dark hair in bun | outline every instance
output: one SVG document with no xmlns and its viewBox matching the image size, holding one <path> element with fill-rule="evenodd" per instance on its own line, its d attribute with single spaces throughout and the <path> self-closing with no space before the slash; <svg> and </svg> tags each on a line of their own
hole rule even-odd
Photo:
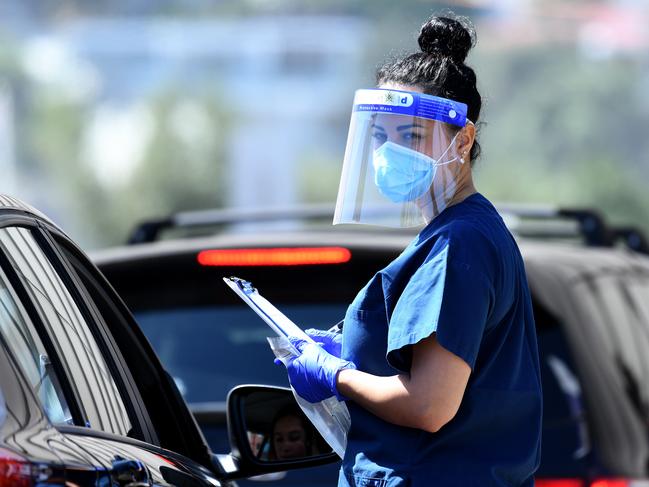
<svg viewBox="0 0 649 487">
<path fill-rule="evenodd" d="M 443 16 L 433 16 L 422 25 L 418 40 L 421 51 L 386 63 L 377 71 L 376 80 L 378 85 L 390 83 L 417 86 L 425 93 L 446 98 L 465 103 L 468 107 L 467 118 L 477 125 L 482 103 L 481 97 L 476 86 L 476 75 L 472 68 L 463 63 L 469 52 L 476 42 L 475 28 L 467 18 L 447 14 Z M 480 146 L 476 140 L 473 145 L 470 156 L 472 162 L 480 155 Z"/>
<path fill-rule="evenodd" d="M 457 20 L 446 17 L 432 17 L 422 26 L 418 39 L 418 43 L 423 53 L 433 54 L 437 53 L 441 55 L 450 57 L 457 63 L 463 63 L 469 51 L 475 43 L 475 32 L 472 27 L 468 27 L 463 25 Z"/>
</svg>

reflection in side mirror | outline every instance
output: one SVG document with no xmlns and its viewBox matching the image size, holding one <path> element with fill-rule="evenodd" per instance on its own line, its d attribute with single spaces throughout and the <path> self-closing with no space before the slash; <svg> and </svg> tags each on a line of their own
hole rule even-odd
<svg viewBox="0 0 649 487">
<path fill-rule="evenodd" d="M 214 455 L 215 467 L 222 471 L 224 479 L 230 480 L 257 477 L 253 480 L 270 480 L 267 474 L 339 462 L 340 458 L 323 439 L 299 408 L 290 388 L 275 386 L 242 385 L 231 390 L 228 396 L 228 412 L 227 416 L 231 450 L 230 455 Z"/>
<path fill-rule="evenodd" d="M 332 453 L 332 449 L 324 440 L 298 406 L 292 395 L 284 390 L 262 390 L 250 392 L 241 402 L 243 412 L 244 426 L 246 431 L 251 452 L 258 461 L 265 463 L 272 463 L 306 459 Z"/>
</svg>

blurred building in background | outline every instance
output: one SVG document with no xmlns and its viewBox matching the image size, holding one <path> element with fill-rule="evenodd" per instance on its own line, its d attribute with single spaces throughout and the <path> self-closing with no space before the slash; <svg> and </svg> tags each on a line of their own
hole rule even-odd
<svg viewBox="0 0 649 487">
<path fill-rule="evenodd" d="M 97 175 L 108 184 L 126 181 L 142 161 L 144 147 L 151 142 L 151 120 L 146 115 L 146 102 L 167 86 L 176 87 L 192 97 L 200 96 L 214 100 L 222 106 L 228 117 L 227 137 L 221 138 L 226 159 L 223 168 L 224 185 L 213 182 L 215 192 L 222 191 L 218 199 L 226 206 L 292 205 L 298 202 L 299 157 L 312 146 L 321 145 L 331 152 L 334 139 L 329 121 L 348 110 L 353 95 L 349 90 L 350 81 L 356 79 L 363 65 L 363 47 L 366 43 L 367 23 L 356 18 L 324 16 L 273 16 L 232 20 L 84 19 L 49 33 L 26 39 L 24 61 L 32 78 L 57 84 L 61 90 L 73 88 L 74 96 L 82 96 L 91 107 L 86 134 L 89 139 L 87 157 Z M 201 123 L 203 107 L 189 104 L 181 107 L 172 121 L 178 133 L 200 146 L 202 137 L 209 138 L 216 136 L 205 130 L 192 134 Z M 180 154 L 177 164 L 186 163 Z"/>
<path fill-rule="evenodd" d="M 210 183 L 214 197 L 203 203 L 214 206 L 285 206 L 299 203 L 300 165 L 308 154 L 333 154 L 332 159 L 340 152 L 338 117 L 348 111 L 353 95 L 353 83 L 362 71 L 368 22 L 347 16 L 281 16 L 220 20 L 145 18 L 82 18 L 62 25 L 18 32 L 19 64 L 28 81 L 58 95 L 83 110 L 80 140 L 67 141 L 78 149 L 70 152 L 107 193 L 123 191 L 146 162 L 147 146 L 161 143 L 155 136 L 156 124 L 167 124 L 174 137 L 184 140 L 186 151 L 196 152 L 216 139 L 220 146 L 200 164 L 192 164 L 192 157 L 175 147 L 175 160 L 166 161 L 180 171 L 194 172 L 208 194 Z M 31 185 L 31 171 L 4 181 L 2 191 L 17 193 L 48 208 L 61 192 L 42 193 L 42 188 Z M 4 138 L 14 140 L 13 133 L 21 115 L 13 113 L 11 89 L 3 91 L 0 118 Z M 1 160 L 8 174 L 20 172 L 15 144 L 7 144 Z M 178 208 L 178 198 L 161 188 L 157 202 L 168 196 L 175 205 L 149 209 L 142 217 L 159 215 Z M 157 116 L 155 106 L 162 93 L 175 98 L 165 121 Z M 38 103 L 30 92 L 26 94 L 26 105 Z M 166 170 L 153 162 L 146 171 Z M 221 170 L 199 174 L 209 165 Z M 216 124 L 208 105 L 218 112 Z"/>
</svg>

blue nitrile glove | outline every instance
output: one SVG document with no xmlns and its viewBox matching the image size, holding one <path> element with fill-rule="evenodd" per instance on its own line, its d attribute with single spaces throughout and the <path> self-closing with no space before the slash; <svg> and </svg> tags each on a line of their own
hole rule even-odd
<svg viewBox="0 0 649 487">
<path fill-rule="evenodd" d="M 306 329 L 305 333 L 324 348 L 328 353 L 338 358 L 341 358 L 342 337 L 341 333 L 316 329 Z"/>
<path fill-rule="evenodd" d="M 294 337 L 288 337 L 291 343 L 301 354 L 290 358 L 286 365 L 289 378 L 291 384 L 299 396 L 311 403 L 316 403 L 335 395 L 339 402 L 346 399 L 339 394 L 336 385 L 337 374 L 340 370 L 348 368 L 357 368 L 352 362 L 342 360 L 328 353 L 319 345 Z M 277 358 L 275 364 L 281 363 Z"/>
</svg>

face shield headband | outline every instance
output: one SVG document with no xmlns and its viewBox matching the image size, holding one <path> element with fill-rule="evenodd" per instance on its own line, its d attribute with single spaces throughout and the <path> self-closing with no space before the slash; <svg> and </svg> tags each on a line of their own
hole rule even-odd
<svg viewBox="0 0 649 487">
<path fill-rule="evenodd" d="M 467 105 L 455 101 L 420 93 L 381 89 L 365 89 L 356 92 L 334 220 L 334 224 L 345 223 L 365 223 L 396 227 L 416 226 L 430 220 L 431 213 L 438 214 L 446 207 L 457 186 L 456 181 L 463 161 L 456 152 L 455 141 L 461 128 L 471 122 L 466 119 Z"/>
<path fill-rule="evenodd" d="M 461 128 L 466 125 L 467 104 L 444 98 L 422 93 L 383 89 L 362 89 L 355 92 L 353 112 L 365 112 L 399 114 L 446 123 Z"/>
</svg>

